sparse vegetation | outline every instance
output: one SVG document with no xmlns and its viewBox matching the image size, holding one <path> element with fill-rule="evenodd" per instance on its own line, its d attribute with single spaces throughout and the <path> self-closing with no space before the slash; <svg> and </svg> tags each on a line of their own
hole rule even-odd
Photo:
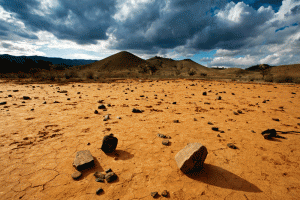
<svg viewBox="0 0 300 200">
<path fill-rule="evenodd" d="M 188 73 L 190 77 L 191 76 L 193 76 L 197 73 L 196 72 L 194 69 L 190 69 Z"/>
</svg>

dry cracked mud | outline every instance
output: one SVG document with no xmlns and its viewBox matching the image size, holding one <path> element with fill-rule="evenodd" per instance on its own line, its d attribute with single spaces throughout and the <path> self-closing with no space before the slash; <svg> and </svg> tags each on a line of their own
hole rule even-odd
<svg viewBox="0 0 300 200">
<path fill-rule="evenodd" d="M 299 85 L 287 84 L 253 84 L 232 82 L 189 80 L 162 80 L 156 81 L 120 80 L 112 83 L 73 83 L 64 85 L 34 84 L 26 84 L 0 83 L 0 102 L 8 102 L 0 107 L 0 199 L 153 199 L 151 192 L 161 193 L 166 189 L 170 199 L 300 199 L 300 193 L 300 92 Z M 174 156 L 189 143 L 199 142 L 207 147 L 208 153 L 203 169 L 189 174 L 182 173 L 178 168 Z M 76 169 L 72 166 L 76 151 L 89 150 L 93 155 L 95 162 L 94 168 L 83 171 L 79 180 L 73 180 L 71 175 Z M 119 139 L 117 150 L 109 155 L 100 150 L 103 136 L 112 133 Z M 95 182 L 94 172 L 102 172 L 109 167 L 117 174 L 118 179 L 110 183 Z M 267 129 L 275 129 L 281 137 L 267 140 L 260 133 Z M 168 146 L 162 144 L 162 139 L 157 134 L 170 135 Z M 143 110 L 143 113 L 132 113 L 133 108 Z M 231 149 L 226 145 L 230 143 L 234 144 L 238 149 Z M 104 104 L 107 110 L 97 109 L 100 104 Z M 100 195 L 95 194 L 98 188 L 104 189 Z M 104 116 L 110 114 L 108 121 L 103 121 Z M 24 100 L 22 96 L 29 96 L 31 100 Z M 211 127 L 217 127 L 219 131 L 214 131 Z M 160 194 L 157 199 L 165 199 Z M 216 100 L 219 95 L 222 100 Z M 204 97 L 203 92 L 208 92 Z M 276 122 L 273 118 L 280 119 Z M 57 91 L 68 91 L 62 93 Z M 98 110 L 98 114 L 93 113 Z"/>
</svg>

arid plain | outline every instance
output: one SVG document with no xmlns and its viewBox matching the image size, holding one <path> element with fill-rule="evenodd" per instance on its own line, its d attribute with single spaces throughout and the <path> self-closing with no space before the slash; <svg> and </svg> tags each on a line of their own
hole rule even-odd
<svg viewBox="0 0 300 200">
<path fill-rule="evenodd" d="M 0 105 L 0 199 L 152 199 L 151 192 L 167 190 L 169 199 L 287 199 L 300 199 L 300 86 L 295 84 L 275 84 L 190 80 L 179 79 L 175 80 L 120 80 L 109 83 L 70 83 L 62 85 L 54 84 L 18 84 L 7 82 L 0 82 L 0 102 L 8 102 L 4 105 Z M 174 156 L 189 143 L 198 142 L 207 147 L 208 153 L 203 170 L 189 174 L 184 174 L 178 169 Z M 76 152 L 89 149 L 95 160 L 94 168 L 84 171 L 80 180 L 73 180 L 71 176 L 75 169 L 72 165 Z M 119 141 L 116 151 L 111 154 L 106 154 L 100 149 L 103 137 L 111 133 L 115 134 Z M 110 167 L 117 174 L 118 179 L 111 183 L 100 183 L 95 181 L 94 172 L 101 172 Z M 260 133 L 267 129 L 275 129 L 280 137 L 267 141 Z M 169 147 L 164 145 L 158 133 L 171 136 Z M 96 195 L 96 190 L 101 187 L 105 191 L 100 195 Z M 226 145 L 231 142 L 239 149 L 231 149 Z M 141 113 L 132 113 L 133 108 L 145 110 Z M 101 103 L 107 107 L 106 111 L 97 108 Z M 103 121 L 106 114 L 110 114 L 110 120 Z M 29 96 L 30 100 L 24 100 L 22 96 Z M 160 194 L 156 199 L 166 199 Z M 220 131 L 211 130 L 216 126 Z M 173 123 L 176 119 L 180 123 Z M 95 114 L 96 109 L 99 113 Z"/>
</svg>

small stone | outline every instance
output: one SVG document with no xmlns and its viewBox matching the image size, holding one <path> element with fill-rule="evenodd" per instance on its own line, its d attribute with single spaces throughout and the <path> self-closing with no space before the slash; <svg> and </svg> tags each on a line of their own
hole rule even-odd
<svg viewBox="0 0 300 200">
<path fill-rule="evenodd" d="M 121 117 L 119 116 L 117 116 L 117 119 L 121 119 Z"/>
<path fill-rule="evenodd" d="M 82 173 L 78 171 L 75 172 L 71 175 L 74 180 L 77 180 L 81 177 Z"/>
<path fill-rule="evenodd" d="M 221 137 L 219 133 L 217 136 L 217 137 Z"/>
<path fill-rule="evenodd" d="M 215 131 L 219 131 L 219 128 L 217 127 L 212 127 L 212 130 Z"/>
<path fill-rule="evenodd" d="M 105 175 L 100 172 L 98 172 L 98 171 L 94 173 L 94 175 L 96 178 L 100 178 L 105 179 Z"/>
<path fill-rule="evenodd" d="M 67 100 L 70 100 L 70 98 L 67 98 Z"/>
<path fill-rule="evenodd" d="M 117 179 L 117 175 L 113 172 L 110 172 L 106 174 L 105 177 L 105 178 L 107 182 L 111 182 Z"/>
<path fill-rule="evenodd" d="M 74 160 L 73 165 L 78 171 L 81 171 L 85 169 L 90 168 L 94 166 L 94 159 L 92 155 L 89 150 L 85 150 L 77 152 Z"/>
<path fill-rule="evenodd" d="M 18 92 L 20 90 L 13 90 L 13 92 Z"/>
<path fill-rule="evenodd" d="M 104 171 L 107 173 L 112 172 L 111 168 L 109 168 Z"/>
<path fill-rule="evenodd" d="M 140 95 L 140 97 L 146 97 L 144 95 Z"/>
<path fill-rule="evenodd" d="M 234 115 L 238 115 L 240 114 L 234 111 L 233 113 Z"/>
<path fill-rule="evenodd" d="M 108 121 L 106 120 L 110 119 L 109 115 L 105 115 L 103 121 Z"/>
<path fill-rule="evenodd" d="M 206 96 L 207 94 L 207 92 L 203 92 L 203 95 Z"/>
<path fill-rule="evenodd" d="M 46 101 L 44 101 L 43 104 L 46 104 Z"/>
<path fill-rule="evenodd" d="M 33 107 L 31 110 L 32 111 L 34 111 Z"/>
<path fill-rule="evenodd" d="M 99 100 L 98 103 L 103 103 L 105 101 L 103 100 Z"/>
<path fill-rule="evenodd" d="M 235 95 L 235 93 L 232 93 L 232 95 Z"/>
<path fill-rule="evenodd" d="M 96 178 L 95 181 L 98 182 L 104 182 L 105 178 Z"/>
<path fill-rule="evenodd" d="M 195 119 L 194 117 L 194 121 L 197 121 L 196 117 Z"/>
<path fill-rule="evenodd" d="M 12 97 L 12 95 L 8 95 L 8 97 Z"/>
<path fill-rule="evenodd" d="M 105 105 L 102 104 L 98 106 L 98 109 L 106 109 Z"/>
<path fill-rule="evenodd" d="M 278 118 L 272 118 L 272 120 L 276 121 L 280 121 L 279 120 Z"/>
<path fill-rule="evenodd" d="M 142 113 L 142 110 L 141 110 L 134 108 L 132 110 L 133 113 Z"/>
<path fill-rule="evenodd" d="M 30 100 L 30 97 L 26 96 L 23 96 L 23 99 L 26 100 Z"/>
<path fill-rule="evenodd" d="M 61 103 L 59 101 L 55 101 L 52 103 Z"/>
<path fill-rule="evenodd" d="M 169 144 L 169 140 L 164 140 L 163 139 L 162 144 L 168 146 Z"/>
<path fill-rule="evenodd" d="M 195 168 L 202 168 L 205 160 L 207 156 L 207 148 L 200 143 L 189 143 L 185 148 L 181 150 L 175 155 L 175 158 L 178 168 L 185 173 L 187 173 Z"/>
<path fill-rule="evenodd" d="M 213 123 L 212 122 L 208 122 L 209 125 L 213 125 Z"/>
<path fill-rule="evenodd" d="M 222 98 L 223 97 L 219 96 L 215 99 L 217 100 L 221 100 Z"/>
<path fill-rule="evenodd" d="M 156 196 L 157 198 L 158 192 L 151 192 L 151 195 L 154 199 Z"/>
<path fill-rule="evenodd" d="M 236 111 L 240 114 L 244 113 L 240 110 L 238 110 Z"/>
<path fill-rule="evenodd" d="M 163 134 L 158 133 L 157 136 L 161 138 L 165 138 L 167 137 Z"/>
<path fill-rule="evenodd" d="M 169 191 L 165 190 L 160 194 L 164 197 L 167 197 L 168 196 L 168 192 Z"/>
<path fill-rule="evenodd" d="M 94 114 L 98 114 L 98 111 L 96 110 L 95 109 Z"/>
<path fill-rule="evenodd" d="M 77 92 L 77 94 L 80 94 L 80 92 Z"/>
<path fill-rule="evenodd" d="M 8 103 L 6 102 L 0 102 L 0 105 L 4 105 Z"/>
<path fill-rule="evenodd" d="M 174 123 L 179 123 L 179 120 L 173 120 Z"/>
<path fill-rule="evenodd" d="M 237 149 L 237 148 L 234 144 L 230 143 L 227 144 L 228 147 L 233 149 Z"/>
<path fill-rule="evenodd" d="M 225 131 L 220 131 L 220 133 L 225 133 Z"/>
<path fill-rule="evenodd" d="M 102 143 L 101 149 L 106 153 L 112 153 L 116 148 L 118 143 L 118 139 L 117 138 L 112 135 L 114 134 L 112 134 L 104 136 Z"/>
<path fill-rule="evenodd" d="M 266 103 L 268 101 L 265 100 L 261 103 Z"/>
<path fill-rule="evenodd" d="M 265 139 L 271 139 L 272 137 L 276 137 L 277 135 L 276 130 L 274 129 L 268 129 L 266 130 L 261 133 Z"/>
<path fill-rule="evenodd" d="M 96 194 L 98 195 L 102 193 L 104 191 L 102 190 L 104 189 L 100 188 L 96 190 Z"/>
<path fill-rule="evenodd" d="M 69 91 L 65 90 L 61 90 L 63 91 L 59 91 L 59 93 L 67 93 Z"/>
<path fill-rule="evenodd" d="M 171 103 L 174 104 L 176 104 L 176 102 Z"/>
</svg>

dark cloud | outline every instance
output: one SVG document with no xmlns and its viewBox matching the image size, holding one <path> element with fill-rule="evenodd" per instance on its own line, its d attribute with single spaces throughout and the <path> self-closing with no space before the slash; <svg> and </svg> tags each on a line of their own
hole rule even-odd
<svg viewBox="0 0 300 200">
<path fill-rule="evenodd" d="M 58 0 L 59 4 L 54 6 L 48 10 L 37 0 L 10 0 L 8 1 L 2 0 L 1 4 L 4 9 L 15 14 L 17 19 L 21 20 L 25 24 L 26 28 L 35 32 L 40 31 L 47 31 L 53 33 L 57 38 L 71 40 L 81 44 L 95 44 L 99 40 L 107 39 L 106 31 L 113 23 L 112 15 L 114 14 L 115 6 L 115 1 L 107 0 L 98 1 L 94 0 L 77 1 L 65 0 Z M 28 36 L 24 35 L 22 36 L 26 37 Z"/>
</svg>

